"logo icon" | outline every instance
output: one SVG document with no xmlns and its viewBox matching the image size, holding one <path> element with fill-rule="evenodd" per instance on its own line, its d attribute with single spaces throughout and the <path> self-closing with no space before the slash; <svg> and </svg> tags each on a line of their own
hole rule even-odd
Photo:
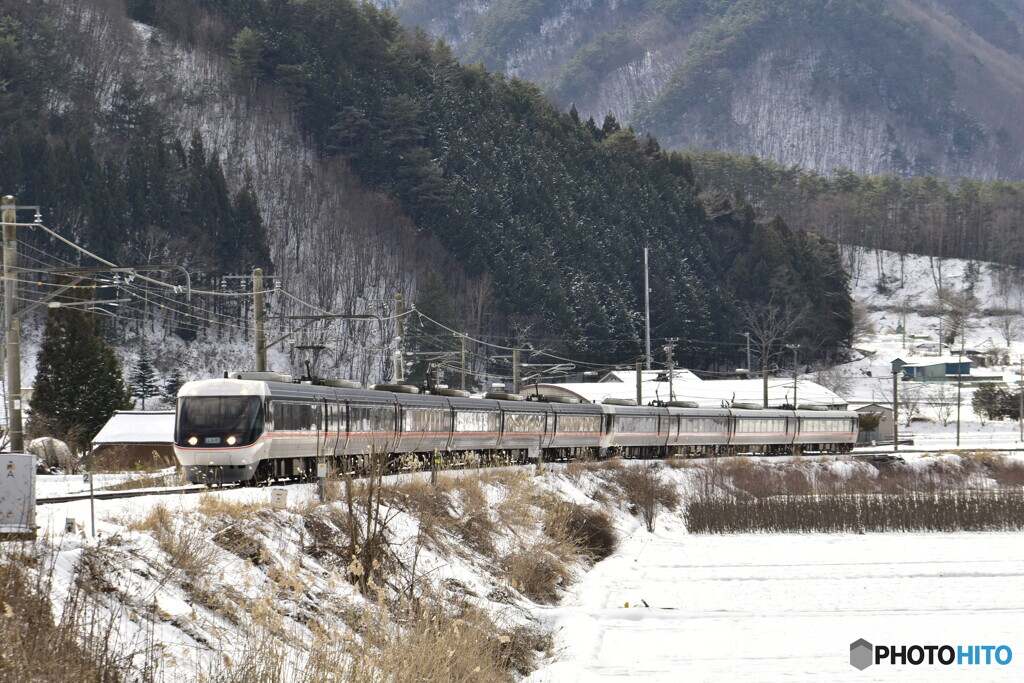
<svg viewBox="0 0 1024 683">
<path fill-rule="evenodd" d="M 862 638 L 850 644 L 850 662 L 852 666 L 862 671 L 872 664 L 873 654 L 873 645 Z"/>
</svg>

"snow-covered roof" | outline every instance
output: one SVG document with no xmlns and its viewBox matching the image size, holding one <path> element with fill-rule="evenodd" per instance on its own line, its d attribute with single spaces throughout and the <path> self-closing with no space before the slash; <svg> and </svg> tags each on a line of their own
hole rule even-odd
<svg viewBox="0 0 1024 683">
<path fill-rule="evenodd" d="M 920 367 L 927 367 L 942 364 L 972 363 L 966 355 L 962 356 L 946 355 L 947 356 L 914 357 L 895 359 L 896 360 L 903 360 L 907 366 Z"/>
<path fill-rule="evenodd" d="M 735 402 L 762 404 L 764 388 L 763 379 L 742 379 L 695 381 L 687 381 L 677 378 L 670 391 L 669 382 L 641 381 L 641 394 L 644 405 L 656 401 L 693 401 L 704 407 L 720 407 L 724 404 Z M 558 395 L 578 398 L 583 402 L 598 403 L 610 398 L 635 399 L 637 391 L 635 383 L 617 382 L 595 382 L 593 383 L 539 384 L 522 388 L 524 394 Z M 840 407 L 848 405 L 846 400 L 822 386 L 808 380 L 800 379 L 797 386 L 797 399 L 800 404 L 811 404 Z M 768 400 L 770 407 L 791 403 L 794 389 L 793 380 L 788 378 L 768 378 Z"/>
<path fill-rule="evenodd" d="M 597 382 L 604 383 L 620 382 L 629 384 L 635 388 L 636 382 L 636 371 L 622 371 L 616 370 L 608 373 Z M 641 370 L 641 382 L 654 381 L 667 381 L 667 370 Z M 698 382 L 702 380 L 690 370 L 684 368 L 677 368 L 673 370 L 673 375 L 677 382 L 682 381 L 691 381 Z"/>
<path fill-rule="evenodd" d="M 92 447 L 109 444 L 172 444 L 176 412 L 170 411 L 117 411 L 92 440 Z"/>
</svg>

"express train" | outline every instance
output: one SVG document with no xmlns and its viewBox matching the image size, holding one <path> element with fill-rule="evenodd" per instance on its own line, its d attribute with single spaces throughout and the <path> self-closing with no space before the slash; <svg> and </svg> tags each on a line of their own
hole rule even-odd
<svg viewBox="0 0 1024 683">
<path fill-rule="evenodd" d="M 858 416 L 855 412 L 832 410 L 789 410 L 742 408 L 703 408 L 679 402 L 647 407 L 611 399 L 596 405 L 553 396 L 534 401 L 515 394 L 497 393 L 474 399 L 465 392 L 441 389 L 425 395 L 406 385 L 383 385 L 367 390 L 345 381 L 293 382 L 274 373 L 236 373 L 226 378 L 187 382 L 178 394 L 174 451 L 190 482 L 214 485 L 312 477 L 319 459 L 326 459 L 343 471 L 358 471 L 367 455 L 385 456 L 391 469 L 418 469 L 440 460 L 444 465 L 493 464 L 580 458 L 727 455 L 739 453 L 786 454 L 797 452 L 845 453 L 851 450 L 858 433 Z"/>
</svg>

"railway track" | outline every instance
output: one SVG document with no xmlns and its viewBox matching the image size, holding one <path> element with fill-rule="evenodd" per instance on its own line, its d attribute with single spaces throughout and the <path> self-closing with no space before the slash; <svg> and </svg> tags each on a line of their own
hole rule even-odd
<svg viewBox="0 0 1024 683">
<path fill-rule="evenodd" d="M 37 498 L 36 503 L 40 505 L 74 502 L 92 499 L 97 500 L 106 500 L 125 499 L 138 497 L 201 493 L 213 490 L 202 486 L 190 485 L 189 486 L 122 490 L 117 491 L 105 490 L 96 491 L 91 494 L 87 492 L 83 492 L 58 496 L 45 497 Z"/>
<path fill-rule="evenodd" d="M 239 486 L 229 486 L 222 488 L 212 488 L 200 485 L 188 485 L 186 486 L 122 490 L 118 491 L 104 490 L 97 491 L 90 495 L 88 492 L 37 498 L 36 505 L 42 505 L 86 501 L 91 497 L 95 500 L 112 500 L 151 496 L 209 493 L 225 490 L 239 490 Z M 903 446 L 896 452 L 891 447 L 866 451 L 861 449 L 847 455 L 807 453 L 803 457 L 812 458 L 850 458 L 878 463 L 900 461 L 905 454 L 923 454 L 941 452 L 1024 452 L 1024 447 L 1000 448 L 978 448 L 974 447 L 948 448 L 932 448 L 909 446 Z M 442 470 L 446 473 L 464 472 L 481 469 L 496 469 L 492 467 L 482 468 L 456 468 Z M 294 481 L 281 481 L 268 486 L 285 486 L 310 482 Z M 429 471 L 393 473 L 385 476 L 417 474 L 429 476 Z M 562 463 L 545 463 L 545 467 L 556 466 Z"/>
</svg>

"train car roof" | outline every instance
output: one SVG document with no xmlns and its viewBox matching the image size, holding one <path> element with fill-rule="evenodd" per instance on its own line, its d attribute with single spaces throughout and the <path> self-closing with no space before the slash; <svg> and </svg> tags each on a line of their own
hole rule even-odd
<svg viewBox="0 0 1024 683">
<path fill-rule="evenodd" d="M 688 408 L 673 406 L 668 406 L 667 409 L 670 415 L 681 415 L 700 417 L 726 417 L 730 415 L 730 410 L 725 408 L 700 407 L 698 408 Z"/>
</svg>

